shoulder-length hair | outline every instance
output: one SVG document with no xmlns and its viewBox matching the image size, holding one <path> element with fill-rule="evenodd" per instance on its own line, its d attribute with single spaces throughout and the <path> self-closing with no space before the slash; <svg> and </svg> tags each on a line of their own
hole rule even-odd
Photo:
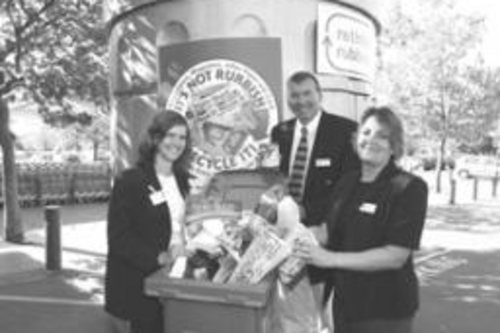
<svg viewBox="0 0 500 333">
<path fill-rule="evenodd" d="M 367 109 L 361 117 L 360 124 L 363 125 L 369 118 L 373 117 L 382 125 L 386 127 L 389 132 L 389 142 L 394 154 L 393 156 L 394 160 L 397 160 L 403 156 L 404 152 L 404 130 L 402 122 L 400 119 L 392 109 L 386 106 L 381 107 L 371 107 Z"/>
<path fill-rule="evenodd" d="M 153 167 L 158 153 L 158 148 L 161 142 L 170 130 L 174 127 L 179 126 L 183 126 L 187 128 L 186 146 L 182 154 L 177 160 L 173 162 L 173 169 L 174 173 L 188 175 L 191 156 L 192 146 L 191 137 L 188 124 L 185 118 L 179 113 L 171 110 L 167 110 L 161 112 L 154 116 L 145 136 L 139 146 L 137 165 L 143 167 Z"/>
</svg>

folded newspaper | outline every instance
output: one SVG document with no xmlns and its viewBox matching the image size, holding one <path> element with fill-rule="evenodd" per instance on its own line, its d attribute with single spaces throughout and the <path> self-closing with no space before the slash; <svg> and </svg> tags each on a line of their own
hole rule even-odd
<svg viewBox="0 0 500 333">
<path fill-rule="evenodd" d="M 271 271 L 275 268 L 292 253 L 292 247 L 286 242 L 270 230 L 266 230 L 257 234 L 243 256 L 229 280 L 230 283 L 234 283 L 255 284 L 259 282 Z"/>
</svg>

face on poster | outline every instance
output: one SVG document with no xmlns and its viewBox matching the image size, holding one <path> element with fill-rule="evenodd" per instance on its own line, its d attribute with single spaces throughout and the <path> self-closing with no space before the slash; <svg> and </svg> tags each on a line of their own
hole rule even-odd
<svg viewBox="0 0 500 333">
<path fill-rule="evenodd" d="M 240 62 L 234 59 L 216 58 L 210 58 L 198 62 L 187 68 L 178 77 L 173 84 L 163 85 L 163 88 L 169 90 L 165 108 L 184 114 L 189 123 L 193 140 L 193 148 L 192 171 L 197 178 L 206 178 L 224 170 L 247 169 L 255 168 L 261 151 L 269 142 L 269 133 L 271 129 L 278 121 L 278 108 L 275 96 L 269 84 L 256 70 L 246 63 Z"/>
</svg>

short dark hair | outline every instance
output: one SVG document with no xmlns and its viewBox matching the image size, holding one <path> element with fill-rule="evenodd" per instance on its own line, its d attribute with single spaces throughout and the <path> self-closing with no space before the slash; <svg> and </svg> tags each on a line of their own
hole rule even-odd
<svg viewBox="0 0 500 333">
<path fill-rule="evenodd" d="M 187 130 L 186 147 L 181 155 L 173 164 L 173 172 L 188 173 L 191 155 L 192 147 L 191 137 L 188 124 L 184 116 L 177 112 L 170 110 L 166 110 L 155 115 L 150 125 L 144 138 L 139 146 L 139 154 L 137 164 L 140 166 L 153 167 L 158 151 L 158 147 L 162 140 L 173 127 L 180 126 L 184 126 Z"/>
<path fill-rule="evenodd" d="M 389 131 L 389 141 L 392 149 L 394 153 L 394 159 L 397 160 L 403 156 L 404 152 L 404 130 L 402 122 L 400 119 L 392 109 L 386 106 L 380 107 L 371 107 L 366 110 L 365 111 L 362 116 L 360 122 L 361 125 L 365 123 L 369 118 L 374 117 L 378 122 L 386 127 Z"/>
<path fill-rule="evenodd" d="M 315 75 L 313 73 L 306 71 L 297 71 L 290 76 L 288 80 L 288 83 L 292 83 L 299 84 L 307 80 L 311 80 L 313 81 L 318 92 L 321 93 L 321 87 L 319 82 Z"/>
</svg>

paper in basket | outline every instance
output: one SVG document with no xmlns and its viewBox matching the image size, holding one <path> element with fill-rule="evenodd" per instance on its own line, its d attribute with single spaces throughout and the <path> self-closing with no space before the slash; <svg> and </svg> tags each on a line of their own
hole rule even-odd
<svg viewBox="0 0 500 333">
<path fill-rule="evenodd" d="M 259 283 L 264 276 L 279 265 L 283 260 L 291 254 L 292 248 L 284 241 L 272 232 L 270 231 L 264 231 L 256 235 L 256 236 L 243 256 L 231 277 L 229 282 L 235 283 L 254 284 Z"/>
</svg>

